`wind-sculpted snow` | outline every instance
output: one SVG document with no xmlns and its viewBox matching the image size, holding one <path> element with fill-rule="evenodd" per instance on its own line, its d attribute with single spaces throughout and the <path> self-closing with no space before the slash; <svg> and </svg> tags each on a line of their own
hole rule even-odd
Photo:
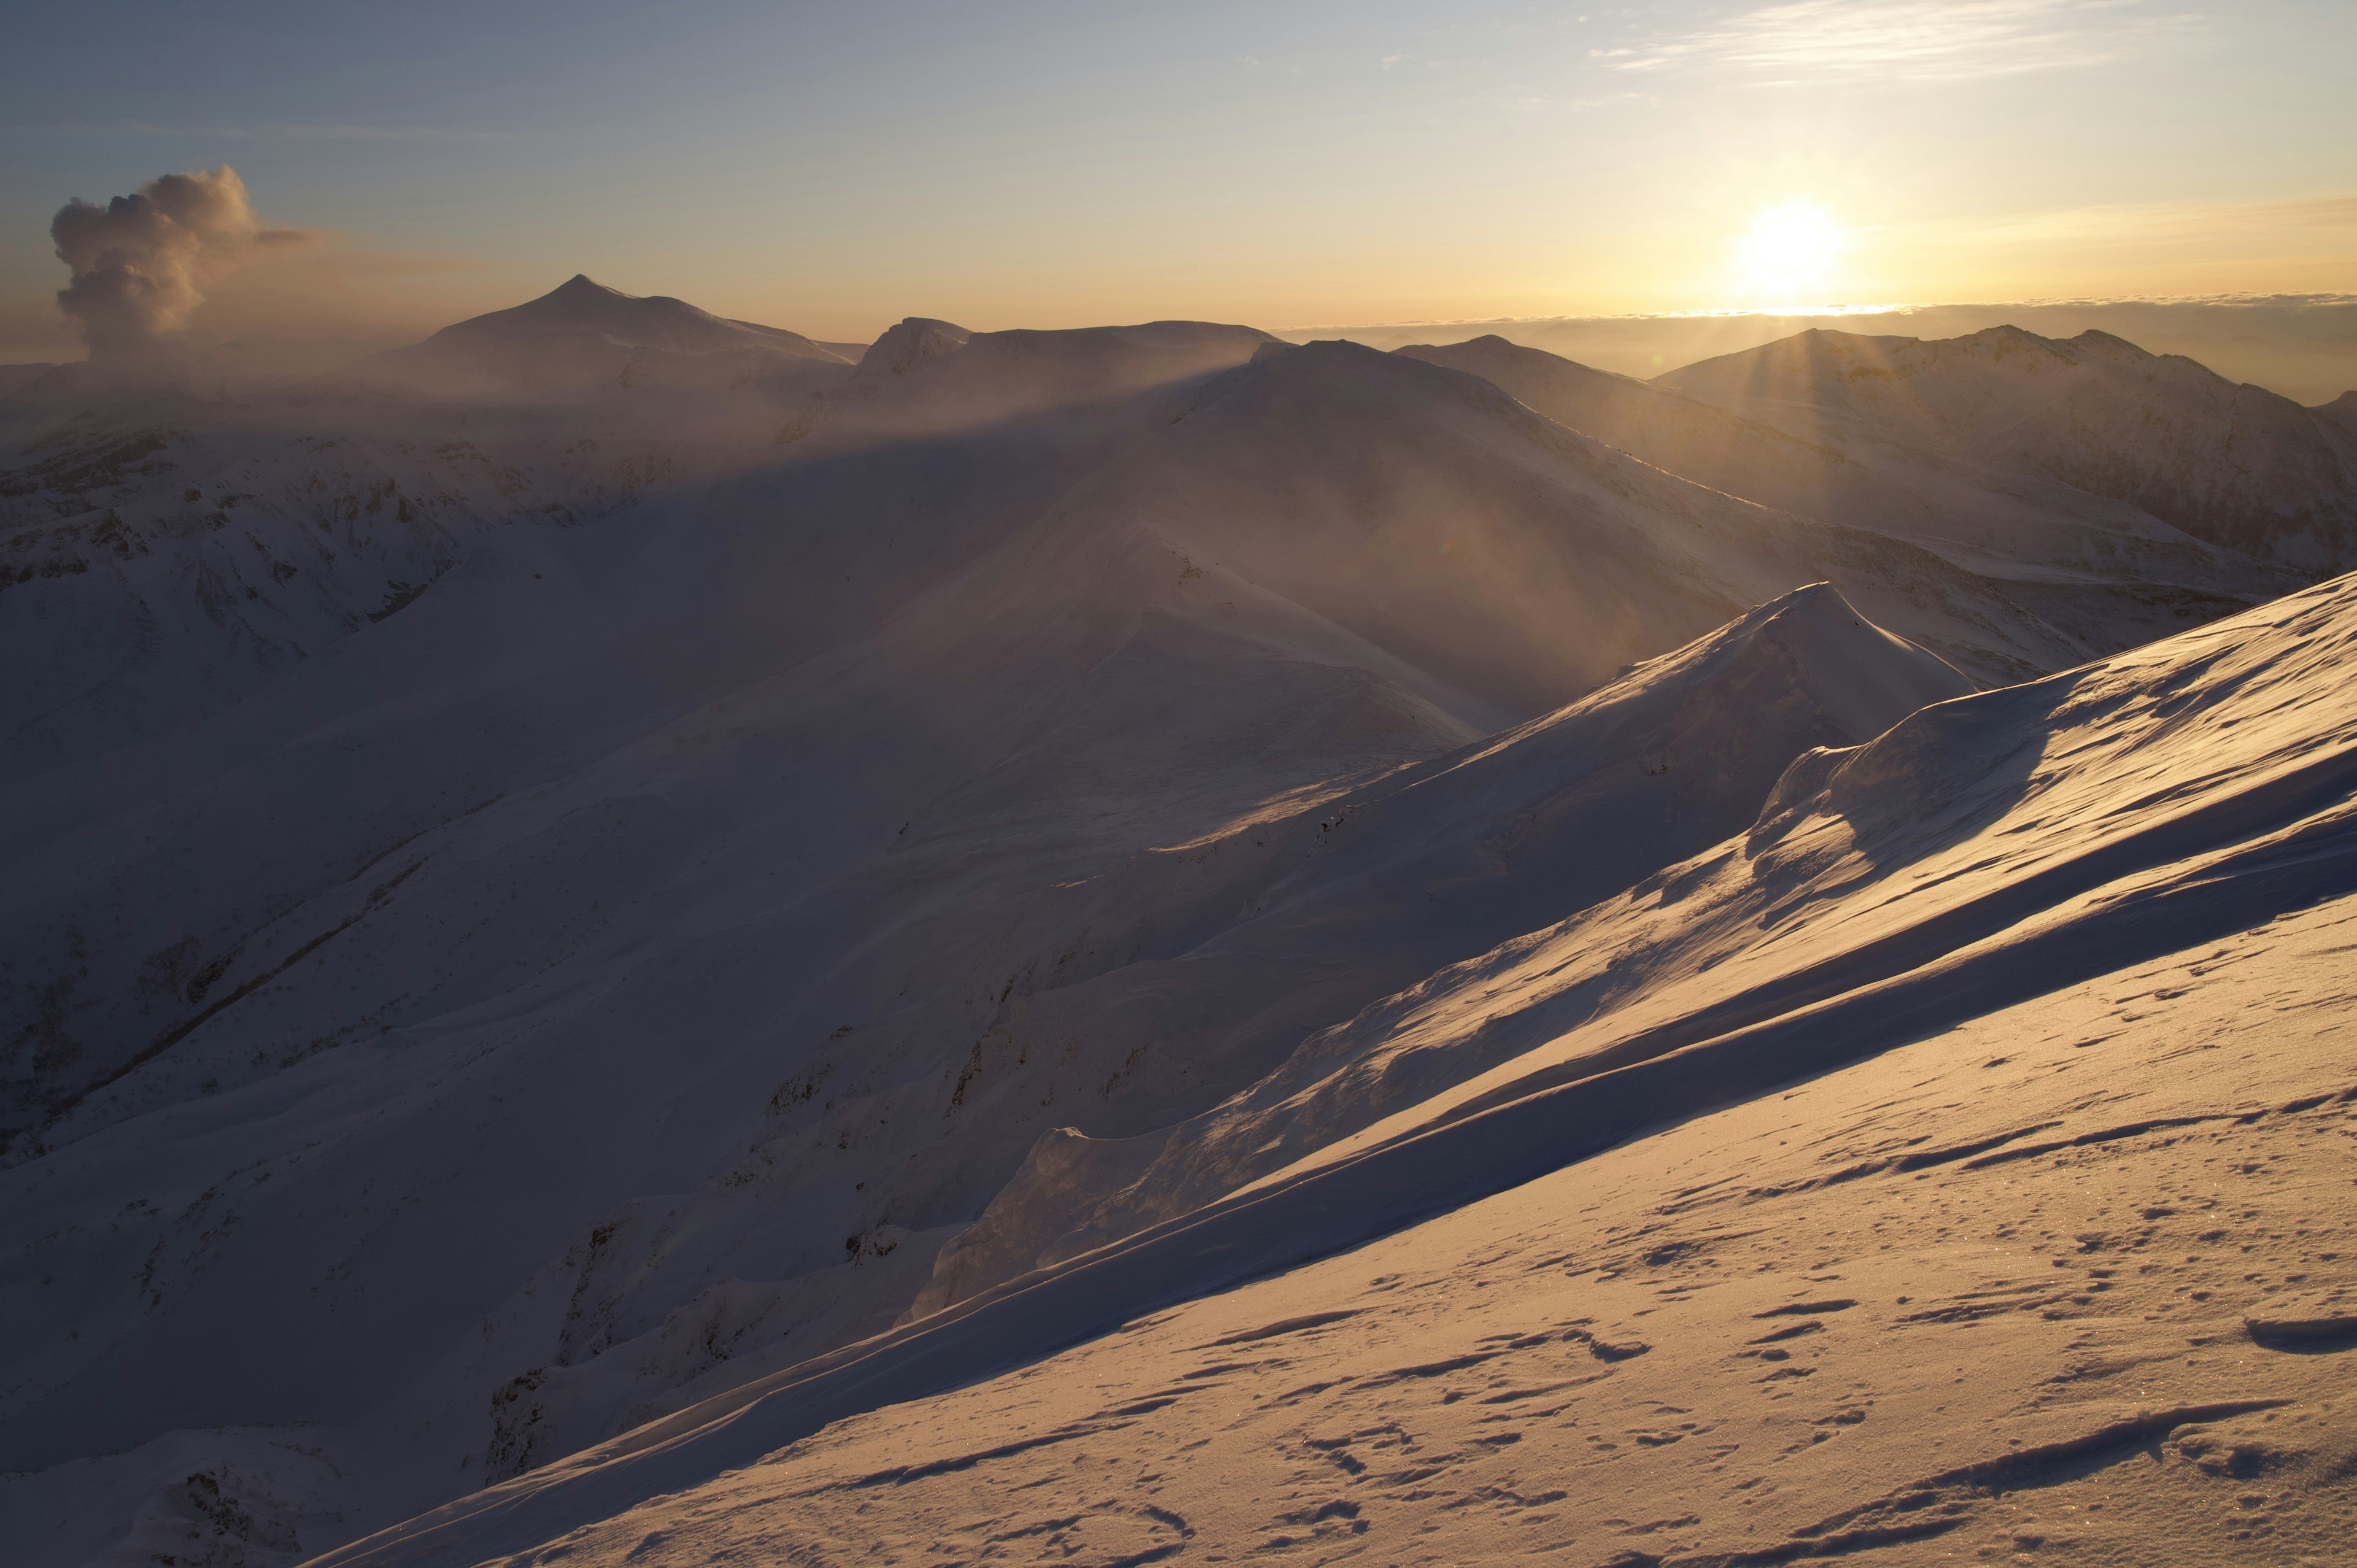
<svg viewBox="0 0 2357 1568">
<path fill-rule="evenodd" d="M 1396 1006 L 1358 1059 L 1387 1047 L 1462 1052 L 1469 1076 L 1208 1206 L 1001 1285 L 945 1311 L 775 1375 L 328 1557 L 332 1563 L 461 1563 L 522 1550 L 770 1456 L 830 1424 L 891 1403 L 931 1398 L 1169 1309 L 1519 1186 L 1641 1134 L 2172 955 L 2226 957 L 2238 935 L 2357 893 L 2357 715 L 2342 675 L 2357 650 L 2357 581 L 2346 580 L 2048 682 L 1931 705 L 1870 744 L 1795 762 L 1751 830 L 1568 920 L 1447 972 Z M 1962 1162 L 2034 1156 L 2202 1122 L 2202 1114 L 2128 1122 L 2037 1144 L 2021 1131 L 1919 1157 L 1921 1139 L 1823 1176 L 1836 1182 Z M 2266 1405 L 2194 1401 L 2151 1429 L 2159 1434 Z M 1470 1042 L 1504 1021 L 1528 1047 L 1498 1067 Z M 1822 1316 L 1857 1305 L 1846 1297 L 1759 1313 Z M 2352 1087 L 2336 1078 L 2282 1113 L 2305 1112 Z M 1998 1480 L 1967 1465 L 1932 1481 Z M 1365 1093 L 1345 1077 L 1333 1097 Z"/>
</svg>

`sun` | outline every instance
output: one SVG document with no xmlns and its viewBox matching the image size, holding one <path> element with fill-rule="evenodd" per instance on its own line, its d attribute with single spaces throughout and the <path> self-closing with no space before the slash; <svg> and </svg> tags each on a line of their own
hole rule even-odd
<svg viewBox="0 0 2357 1568">
<path fill-rule="evenodd" d="M 1839 231 L 1826 215 L 1813 207 L 1796 204 L 1772 209 L 1761 214 L 1743 243 L 1745 261 L 1757 280 L 1767 285 L 1787 287 L 1815 280 L 1823 272 L 1838 244 Z"/>
</svg>

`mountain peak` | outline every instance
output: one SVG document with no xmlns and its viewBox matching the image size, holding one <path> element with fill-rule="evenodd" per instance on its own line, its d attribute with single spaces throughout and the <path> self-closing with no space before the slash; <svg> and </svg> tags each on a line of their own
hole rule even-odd
<svg viewBox="0 0 2357 1568">
<path fill-rule="evenodd" d="M 1772 646 L 1788 665 L 1795 690 L 1806 690 L 1824 714 L 1863 740 L 1923 706 L 1973 692 L 1975 682 L 1938 655 L 1867 618 L 1833 583 L 1820 582 L 1795 588 L 1757 607 L 1727 626 L 1654 662 L 1649 677 L 1695 680 L 1727 657 L 1747 657 Z"/>
<path fill-rule="evenodd" d="M 963 348 L 973 336 L 969 329 L 938 318 L 909 317 L 888 329 L 870 347 L 859 365 L 870 377 L 879 373 L 904 374 L 923 361 L 945 357 Z"/>
</svg>

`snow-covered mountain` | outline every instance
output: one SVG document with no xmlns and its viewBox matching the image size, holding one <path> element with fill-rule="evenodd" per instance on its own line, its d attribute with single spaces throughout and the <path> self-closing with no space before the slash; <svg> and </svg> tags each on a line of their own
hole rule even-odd
<svg viewBox="0 0 2357 1568">
<path fill-rule="evenodd" d="M 2006 327 L 1966 337 L 1933 341 L 1816 330 L 1665 373 L 1652 384 L 1703 399 L 1804 438 L 1859 436 L 1959 456 L 1997 468 L 2038 474 L 2134 506 L 2183 532 L 2252 556 L 2319 573 L 2357 566 L 2357 441 L 2343 425 L 2257 386 L 2232 383 L 2187 358 L 2152 355 L 2120 338 L 2093 330 L 2061 342 Z"/>
<path fill-rule="evenodd" d="M 2155 907 L 2250 922 L 2222 854 L 2337 796 L 2344 583 L 2124 654 L 2146 632 L 2277 591 L 2295 574 L 2067 483 L 1877 434 L 1871 456 L 1703 399 L 1473 347 L 1399 356 L 1203 323 L 990 334 L 912 317 L 857 358 L 742 342 L 736 323 L 576 282 L 437 350 L 496 376 L 230 402 L 148 391 L 74 413 L 24 413 L 0 631 L 24 680 L 0 809 L 12 876 L 0 888 L 0 1283 L 18 1330 L 0 1349 L 1 1562 L 284 1563 L 447 1505 L 382 1559 L 474 1563 L 615 1516 L 887 1401 L 933 1396 L 1192 1298 L 1487 1198 L 1665 1119 L 1706 1113 L 2045 993 L 2021 984 L 2128 950 L 2072 912 L 2123 877 L 2158 877 Z M 581 365 L 726 362 L 759 352 L 761 373 L 576 374 Z M 1612 1366 L 1620 1330 L 1577 1326 L 1567 1351 Z M 2017 967 L 1969 957 L 2061 924 Z"/>
<path fill-rule="evenodd" d="M 1480 374 L 1541 413 L 1683 477 L 1767 505 L 1900 538 L 2007 584 L 2007 592 L 2109 652 L 2280 594 L 2307 579 L 2298 572 L 2193 536 L 2128 501 L 2083 489 L 2025 466 L 1982 458 L 1943 433 L 1914 432 L 1911 437 L 1815 414 L 1778 422 L 1738 413 L 1684 391 L 1596 371 L 1493 336 L 1442 348 L 1409 347 L 1397 352 Z"/>
<path fill-rule="evenodd" d="M 674 297 L 627 295 L 578 274 L 556 289 L 525 304 L 457 322 L 415 345 L 377 354 L 322 378 L 322 387 L 352 395 L 382 391 L 436 398 L 544 400 L 553 396 L 593 394 L 614 386 L 713 386 L 850 362 L 845 356 L 791 331 L 716 317 Z"/>
</svg>

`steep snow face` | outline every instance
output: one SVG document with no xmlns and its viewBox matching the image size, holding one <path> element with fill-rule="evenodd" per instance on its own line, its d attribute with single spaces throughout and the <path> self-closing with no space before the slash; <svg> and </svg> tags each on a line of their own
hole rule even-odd
<svg viewBox="0 0 2357 1568">
<path fill-rule="evenodd" d="M 2182 1466 L 2152 1498 L 2170 1519 L 2269 1517 L 2302 1550 L 2346 1527 L 2329 1484 L 2349 1420 L 2323 1359 L 2286 1352 L 2344 1344 L 2356 1320 L 2337 1202 L 2354 1086 L 2337 1038 L 2352 1002 L 2336 959 L 2357 906 L 2357 712 L 2344 674 L 2357 653 L 2357 580 L 2348 579 L 2050 681 L 1928 706 L 1871 743 L 1796 760 L 1749 830 L 1561 924 L 1514 940 L 1361 1015 L 1334 1071 L 1294 1093 L 1296 1122 L 1329 1117 L 1405 1069 L 1412 1103 L 1215 1201 L 712 1401 L 330 1557 L 333 1563 L 471 1563 L 556 1540 L 585 1560 L 819 1542 L 847 1528 L 872 1543 L 1037 1505 L 1049 1536 L 1091 1516 L 1229 1550 L 1285 1524 L 1469 1530 L 1507 1493 L 1524 1522 L 1607 1550 L 1640 1525 L 1695 1561 L 1831 1539 L 1854 1521 L 1892 1542 L 2007 1525 L 1995 1492 L 2075 1483 L 2096 1462 L 2166 1438 Z M 1834 1466 L 1811 1456 L 1766 1493 L 1747 1477 L 1889 1417 L 1892 1435 Z M 2280 1477 L 2257 1502 L 2181 1489 L 2264 1473 Z M 1340 1497 L 1271 1498 L 1322 1476 L 1340 1448 Z M 1723 1430 L 1701 1465 L 1648 1455 Z M 1532 1501 L 1523 1467 L 1583 1481 Z M 1415 1472 L 1386 1487 L 1388 1432 Z M 2075 1509 L 2145 1474 L 2063 1493 Z M 1275 1343 L 1348 1322 L 1314 1348 Z"/>
<path fill-rule="evenodd" d="M 1901 445 L 1875 431 L 1822 423 L 1797 434 L 1664 386 L 1599 372 L 1492 336 L 1443 348 L 1408 347 L 1396 352 L 1481 375 L 1540 413 L 1697 483 L 1797 513 L 1906 539 L 1999 580 L 2056 621 L 2083 628 L 2109 653 L 2287 591 L 2305 579 L 2187 534 L 2129 502 L 2082 490 L 2035 471 L 1975 461 L 1934 433 L 1913 432 L 1917 446 Z"/>
<path fill-rule="evenodd" d="M 2357 443 L 2342 426 L 2272 392 L 2227 381 L 2188 359 L 2155 356 L 2100 331 L 2060 342 L 2006 327 L 1964 338 L 1933 342 L 1812 330 L 1778 343 L 1685 367 L 1656 379 L 1656 385 L 1699 397 L 1805 437 L 1823 430 L 1862 433 L 2041 475 L 2134 505 L 2186 532 L 2243 553 L 2319 574 L 2357 564 Z"/>
</svg>

